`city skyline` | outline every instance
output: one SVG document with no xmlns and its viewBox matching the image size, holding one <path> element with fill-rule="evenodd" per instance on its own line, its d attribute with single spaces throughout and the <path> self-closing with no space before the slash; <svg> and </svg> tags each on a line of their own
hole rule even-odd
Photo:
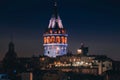
<svg viewBox="0 0 120 80">
<path fill-rule="evenodd" d="M 65 0 L 67 1 L 58 0 L 59 11 L 63 24 L 63 25 L 67 30 L 68 36 L 69 34 L 68 41 L 68 49 L 72 51 L 73 53 L 77 53 L 77 50 L 82 42 L 86 44 L 85 45 L 89 47 L 89 54 L 103 55 L 104 54 L 113 59 L 115 59 L 119 60 L 120 55 L 120 51 L 119 49 L 120 45 L 119 41 L 120 39 L 119 34 L 120 36 L 120 30 L 119 26 L 120 26 L 119 20 L 120 22 L 120 17 L 119 12 L 120 14 L 119 8 L 120 10 L 119 2 L 111 1 L 104 1 L 102 0 L 97 2 L 95 1 L 87 1 L 89 0 L 83 1 L 77 0 L 73 1 Z M 44 0 L 40 1 L 36 0 L 30 0 L 22 1 L 24 0 L 18 1 L 13 0 L 11 1 L 1 1 L 1 9 L 0 18 L 1 16 L 0 23 L 0 33 L 1 31 L 0 38 L 0 56 L 4 56 L 8 49 L 8 44 L 10 41 L 10 39 L 12 33 L 14 38 L 13 41 L 15 44 L 15 50 L 19 57 L 20 56 L 31 56 L 36 53 L 43 54 L 43 45 L 42 47 L 43 41 L 43 33 L 48 26 L 49 20 L 52 14 L 53 10 L 53 2 L 48 0 Z"/>
</svg>

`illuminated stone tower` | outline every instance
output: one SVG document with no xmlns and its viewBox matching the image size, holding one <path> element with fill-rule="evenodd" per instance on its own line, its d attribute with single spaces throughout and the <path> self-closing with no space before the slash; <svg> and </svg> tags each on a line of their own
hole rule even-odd
<svg viewBox="0 0 120 80">
<path fill-rule="evenodd" d="M 57 3 L 55 0 L 54 5 L 54 14 L 53 14 L 51 19 L 50 19 L 48 27 L 46 31 L 43 35 L 44 39 L 44 45 L 43 43 L 44 49 L 44 55 L 51 57 L 54 57 L 63 55 L 67 53 L 66 50 L 67 52 L 67 36 L 68 36 L 65 29 L 63 27 L 62 22 L 58 14 L 57 7 Z"/>
</svg>

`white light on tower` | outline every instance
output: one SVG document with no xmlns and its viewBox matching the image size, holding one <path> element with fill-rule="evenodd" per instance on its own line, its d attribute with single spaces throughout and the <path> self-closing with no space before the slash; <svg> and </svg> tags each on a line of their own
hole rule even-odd
<svg viewBox="0 0 120 80">
<path fill-rule="evenodd" d="M 80 49 L 78 49 L 77 52 L 78 54 L 82 54 L 82 50 Z"/>
</svg>

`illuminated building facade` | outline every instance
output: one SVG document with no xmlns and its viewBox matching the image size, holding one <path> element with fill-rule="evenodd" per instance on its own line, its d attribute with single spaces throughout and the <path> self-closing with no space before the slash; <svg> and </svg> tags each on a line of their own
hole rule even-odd
<svg viewBox="0 0 120 80">
<path fill-rule="evenodd" d="M 68 36 L 65 29 L 63 27 L 62 22 L 57 12 L 58 12 L 57 9 L 57 3 L 55 0 L 54 9 L 54 13 L 51 19 L 50 20 L 49 25 L 46 31 L 43 35 L 44 39 L 44 45 L 43 43 L 44 49 L 44 55 L 51 57 L 54 57 L 63 55 L 67 53 L 66 50 L 67 52 L 67 36 Z"/>
<path fill-rule="evenodd" d="M 86 74 L 101 75 L 105 72 L 109 70 L 112 70 L 112 60 L 106 56 L 104 55 L 98 55 L 100 56 L 96 55 L 88 55 L 86 56 L 82 55 L 77 54 L 69 56 L 66 55 L 55 58 L 54 59 L 52 58 L 41 56 L 39 60 L 40 60 L 40 64 L 41 64 L 39 68 L 41 68 L 41 70 L 47 70 L 45 69 L 50 70 L 56 70 L 64 72 L 76 72 Z"/>
</svg>

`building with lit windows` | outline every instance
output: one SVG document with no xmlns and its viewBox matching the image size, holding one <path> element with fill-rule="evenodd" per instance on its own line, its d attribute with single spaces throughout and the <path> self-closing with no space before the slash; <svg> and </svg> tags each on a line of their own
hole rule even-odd
<svg viewBox="0 0 120 80">
<path fill-rule="evenodd" d="M 8 51 L 2 61 L 0 61 L 0 80 L 93 80 L 120 80 L 120 76 L 119 78 L 120 72 L 120 62 L 118 61 L 114 61 L 108 57 L 104 55 L 89 55 L 88 53 L 89 49 L 82 43 L 79 49 L 77 49 L 77 53 L 72 54 L 69 50 L 67 53 L 67 39 L 68 35 L 62 24 L 62 22 L 59 15 L 58 14 L 56 1 L 55 0 L 54 9 L 54 14 L 53 14 L 51 19 L 50 20 L 49 25 L 46 31 L 44 32 L 43 37 L 44 45 L 43 43 L 44 49 L 44 55 L 37 56 L 33 55 L 32 57 L 17 57 L 17 55 L 14 48 L 14 43 L 11 41 L 9 44 Z M 105 78 L 106 79 L 103 79 L 103 74 Z M 89 78 L 88 76 L 89 74 Z"/>
<path fill-rule="evenodd" d="M 62 22 L 59 15 L 58 16 L 57 6 L 57 2 L 55 2 L 54 7 L 54 14 L 53 14 L 51 19 L 50 20 L 49 25 L 47 29 L 43 35 L 44 39 L 44 45 L 43 43 L 44 49 L 44 55 L 51 57 L 54 57 L 63 55 L 67 53 L 66 51 L 67 49 L 67 36 L 68 36 L 65 29 L 64 28 L 62 24 Z"/>
</svg>

